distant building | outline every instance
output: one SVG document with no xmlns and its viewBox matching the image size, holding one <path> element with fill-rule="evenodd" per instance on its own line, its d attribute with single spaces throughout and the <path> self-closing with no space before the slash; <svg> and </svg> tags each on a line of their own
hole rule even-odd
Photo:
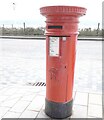
<svg viewBox="0 0 104 120">
<path fill-rule="evenodd" d="M 0 37 L 2 34 L 2 28 L 0 28 Z"/>
</svg>

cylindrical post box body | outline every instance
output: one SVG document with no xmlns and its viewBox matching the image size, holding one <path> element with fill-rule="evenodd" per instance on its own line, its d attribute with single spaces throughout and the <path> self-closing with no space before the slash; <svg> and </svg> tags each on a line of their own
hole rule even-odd
<svg viewBox="0 0 104 120">
<path fill-rule="evenodd" d="M 76 52 L 76 44 L 78 32 L 78 18 L 86 13 L 86 9 L 81 7 L 69 6 L 46 6 L 48 7 L 44 7 L 40 8 L 41 14 L 45 16 L 46 16 L 46 93 L 45 110 L 46 114 L 53 118 L 65 118 L 71 115 L 72 113 L 72 108 L 73 100 L 72 96 L 73 88 L 74 71 Z"/>
</svg>

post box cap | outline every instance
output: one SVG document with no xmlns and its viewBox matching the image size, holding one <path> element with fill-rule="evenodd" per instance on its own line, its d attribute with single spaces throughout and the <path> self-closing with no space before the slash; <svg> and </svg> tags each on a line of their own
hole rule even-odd
<svg viewBox="0 0 104 120">
<path fill-rule="evenodd" d="M 71 16 L 69 15 L 74 16 L 81 16 L 86 14 L 86 10 L 88 9 L 82 7 L 74 6 L 44 6 L 46 7 L 42 7 L 41 6 L 40 11 L 43 16 L 56 15 L 68 15 Z"/>
</svg>

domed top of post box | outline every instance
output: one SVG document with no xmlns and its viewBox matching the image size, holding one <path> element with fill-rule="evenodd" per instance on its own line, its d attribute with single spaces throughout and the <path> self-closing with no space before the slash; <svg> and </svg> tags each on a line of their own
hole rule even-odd
<svg viewBox="0 0 104 120">
<path fill-rule="evenodd" d="M 46 30 L 45 35 L 48 35 L 59 36 L 57 35 L 66 36 L 64 35 L 69 36 L 71 34 L 78 34 L 78 29 L 79 17 L 84 15 L 86 14 L 86 10 L 88 9 L 82 7 L 72 6 L 46 6 L 41 8 L 40 7 L 40 12 L 42 15 L 46 17 Z"/>
<path fill-rule="evenodd" d="M 40 11 L 43 16 L 47 16 L 54 15 L 52 16 L 56 15 L 60 16 L 58 15 L 63 15 L 67 16 L 65 15 L 70 16 L 78 16 L 78 17 L 86 14 L 86 8 L 74 6 L 48 6 L 40 8 Z"/>
</svg>

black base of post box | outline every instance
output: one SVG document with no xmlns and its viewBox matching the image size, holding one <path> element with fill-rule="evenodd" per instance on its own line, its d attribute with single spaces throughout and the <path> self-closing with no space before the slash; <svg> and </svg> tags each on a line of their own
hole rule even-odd
<svg viewBox="0 0 104 120">
<path fill-rule="evenodd" d="M 65 103 L 59 103 L 50 101 L 46 99 L 45 100 L 45 113 L 52 118 L 58 118 L 63 119 L 61 118 L 66 118 L 72 115 L 72 110 L 73 100 L 70 101 Z"/>
</svg>

